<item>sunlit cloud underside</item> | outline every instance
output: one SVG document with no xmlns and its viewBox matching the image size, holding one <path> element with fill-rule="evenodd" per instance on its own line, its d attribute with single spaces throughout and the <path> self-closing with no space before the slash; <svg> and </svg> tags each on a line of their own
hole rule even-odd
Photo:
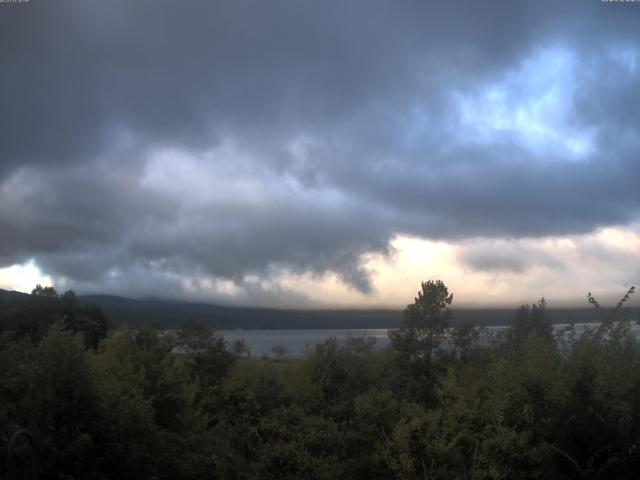
<svg viewBox="0 0 640 480">
<path fill-rule="evenodd" d="M 0 269 L 0 288 L 7 290 L 13 290 L 23 292 L 30 292 L 37 284 L 46 285 L 51 285 L 54 283 L 50 276 L 44 275 L 36 265 L 33 260 L 23 264 L 18 264 Z"/>
<path fill-rule="evenodd" d="M 373 280 L 374 290 L 368 294 L 359 293 L 331 272 L 322 275 L 296 274 L 285 271 L 274 272 L 266 279 L 256 275 L 245 277 L 239 285 L 230 280 L 192 277 L 179 279 L 184 291 L 180 293 L 193 301 L 208 301 L 216 299 L 233 304 L 251 304 L 253 291 L 269 292 L 284 299 L 281 306 L 294 307 L 303 297 L 309 306 L 334 307 L 368 307 L 399 308 L 410 301 L 422 280 L 442 278 L 455 294 L 455 304 L 459 307 L 513 307 L 523 303 L 531 303 L 544 296 L 552 306 L 587 306 L 586 293 L 592 292 L 605 302 L 616 302 L 631 284 L 639 284 L 640 260 L 637 254 L 640 249 L 640 231 L 632 228 L 605 228 L 591 234 L 556 237 L 513 239 L 470 239 L 458 242 L 431 241 L 414 237 L 398 236 L 393 239 L 391 253 L 384 255 L 373 253 L 363 255 L 362 261 Z M 64 289 L 69 279 L 54 279 L 43 273 L 32 261 L 24 265 L 16 265 L 0 270 L 0 287 L 27 292 L 38 283 L 45 285 L 54 284 Z M 114 287 L 111 293 L 127 294 Z M 629 305 L 640 305 L 636 298 Z"/>
</svg>

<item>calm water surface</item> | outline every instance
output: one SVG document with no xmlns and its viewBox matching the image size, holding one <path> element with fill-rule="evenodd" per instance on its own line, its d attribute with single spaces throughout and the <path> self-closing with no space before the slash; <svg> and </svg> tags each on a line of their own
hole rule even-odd
<svg viewBox="0 0 640 480">
<path fill-rule="evenodd" d="M 376 339 L 375 347 L 384 348 L 389 342 L 386 329 L 323 329 L 321 330 L 222 330 L 218 331 L 228 341 L 243 340 L 250 349 L 251 355 L 274 355 L 274 350 L 289 356 L 301 355 L 308 349 L 322 343 L 330 337 L 335 337 L 338 341 L 343 343 L 348 337 L 372 337 Z M 588 328 L 595 328 L 598 324 L 576 323 L 575 328 L 578 337 Z M 631 332 L 636 338 L 640 340 L 640 325 L 632 323 Z M 502 326 L 484 328 L 485 332 L 489 334 L 498 332 L 507 328 Z M 554 329 L 558 331 L 568 326 L 568 324 L 555 324 Z"/>
<path fill-rule="evenodd" d="M 250 349 L 252 355 L 273 355 L 275 349 L 283 347 L 287 355 L 301 355 L 308 349 L 322 343 L 331 337 L 337 338 L 342 343 L 349 337 L 372 337 L 376 339 L 376 347 L 382 348 L 389 343 L 386 329 L 323 329 L 321 330 L 222 330 L 218 331 L 228 341 L 243 340 Z"/>
</svg>

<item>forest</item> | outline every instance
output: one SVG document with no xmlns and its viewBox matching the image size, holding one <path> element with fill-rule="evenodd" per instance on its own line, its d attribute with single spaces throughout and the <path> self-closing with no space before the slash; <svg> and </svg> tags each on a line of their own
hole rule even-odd
<svg viewBox="0 0 640 480">
<path fill-rule="evenodd" d="M 442 281 L 423 282 L 415 299 L 404 309 L 401 327 L 389 330 L 390 346 L 375 350 L 372 338 L 352 338 L 343 344 L 332 338 L 296 358 L 254 357 L 240 344 L 232 344 L 206 326 L 187 322 L 173 334 L 166 334 L 150 325 L 112 328 L 100 308 L 81 303 L 72 291 L 60 295 L 51 287 L 37 287 L 28 298 L 4 299 L 0 304 L 0 453 L 7 452 L 0 478 L 87 479 L 507 479 L 632 479 L 640 473 L 640 347 L 629 331 L 631 319 L 625 304 L 634 290 L 633 286 L 614 308 L 604 308 L 590 293 L 587 298 L 601 320 L 579 337 L 572 325 L 554 334 L 544 300 L 514 309 L 510 328 L 492 336 L 470 324 L 450 327 L 452 295 Z M 18 431 L 29 433 L 13 442 Z"/>
</svg>

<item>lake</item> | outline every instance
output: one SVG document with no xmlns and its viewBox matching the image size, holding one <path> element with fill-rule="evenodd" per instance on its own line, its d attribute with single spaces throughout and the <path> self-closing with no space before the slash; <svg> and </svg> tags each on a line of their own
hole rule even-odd
<svg viewBox="0 0 640 480">
<path fill-rule="evenodd" d="M 255 356 L 268 355 L 274 355 L 274 349 L 281 349 L 281 352 L 288 356 L 295 356 L 302 355 L 306 350 L 324 342 L 331 337 L 335 337 L 339 342 L 343 342 L 349 337 L 371 337 L 376 339 L 375 348 L 385 348 L 389 342 L 386 329 L 330 329 L 308 330 L 237 330 L 219 330 L 218 333 L 222 334 L 230 343 L 236 340 L 243 340 L 250 349 L 251 354 Z M 575 327 L 578 338 L 588 328 L 593 328 L 598 325 L 594 323 L 576 323 Z M 631 333 L 640 340 L 640 324 L 631 323 Z M 496 333 L 508 327 L 497 326 L 484 328 L 487 333 Z M 555 324 L 553 328 L 556 332 L 568 326 L 568 324 Z"/>
<path fill-rule="evenodd" d="M 320 330 L 220 330 L 216 332 L 222 334 L 227 341 L 243 340 L 250 349 L 252 355 L 273 355 L 273 349 L 283 347 L 287 356 L 295 356 L 303 354 L 307 349 L 322 343 L 331 337 L 336 337 L 340 342 L 344 342 L 348 337 L 372 337 L 376 339 L 376 347 L 383 348 L 389 343 L 386 329 L 322 329 Z"/>
</svg>

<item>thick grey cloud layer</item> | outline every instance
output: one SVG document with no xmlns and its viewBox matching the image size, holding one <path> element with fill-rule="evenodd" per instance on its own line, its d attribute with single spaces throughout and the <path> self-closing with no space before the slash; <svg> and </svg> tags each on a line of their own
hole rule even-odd
<svg viewBox="0 0 640 480">
<path fill-rule="evenodd" d="M 387 250 L 390 237 L 402 233 L 445 239 L 483 236 L 512 238 L 588 232 L 605 225 L 626 225 L 638 218 L 640 166 L 640 5 L 599 2 L 360 2 L 58 1 L 33 0 L 24 4 L 0 4 L 0 264 L 8 265 L 34 258 L 44 270 L 82 288 L 113 288 L 128 278 L 126 289 L 143 292 L 179 287 L 189 275 L 231 280 L 242 286 L 252 274 L 267 279 L 276 269 L 317 274 L 333 271 L 354 288 L 367 292 L 371 287 L 368 272 L 359 264 L 362 253 Z"/>
</svg>

